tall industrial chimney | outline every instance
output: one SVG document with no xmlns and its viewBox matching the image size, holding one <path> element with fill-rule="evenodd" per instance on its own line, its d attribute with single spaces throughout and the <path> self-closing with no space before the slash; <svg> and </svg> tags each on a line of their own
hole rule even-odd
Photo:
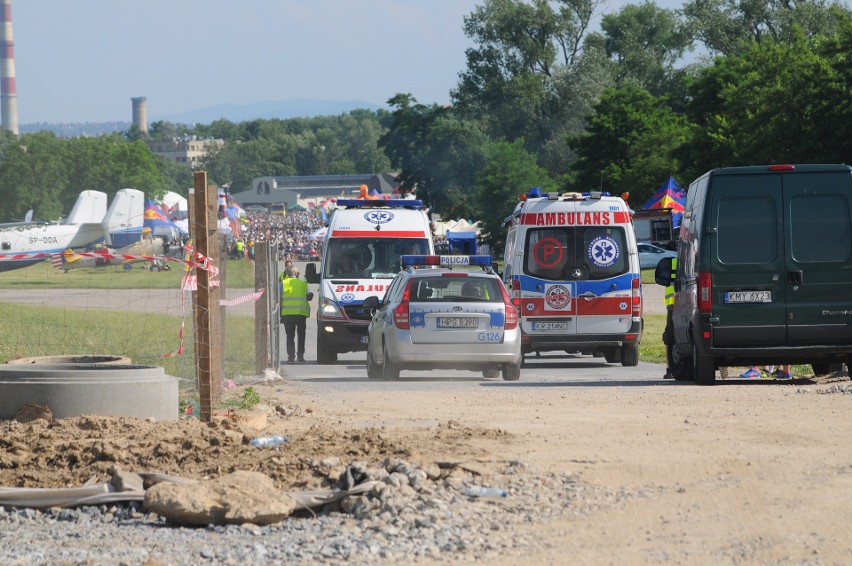
<svg viewBox="0 0 852 566">
<path fill-rule="evenodd" d="M 147 133 L 147 120 L 146 101 L 146 97 L 131 97 L 132 105 L 132 125 L 136 126 L 140 133 Z"/>
<path fill-rule="evenodd" d="M 0 16 L 0 120 L 2 127 L 18 136 L 19 133 L 16 85 L 14 59 L 14 47 L 11 12 L 11 0 L 2 0 Z"/>
</svg>

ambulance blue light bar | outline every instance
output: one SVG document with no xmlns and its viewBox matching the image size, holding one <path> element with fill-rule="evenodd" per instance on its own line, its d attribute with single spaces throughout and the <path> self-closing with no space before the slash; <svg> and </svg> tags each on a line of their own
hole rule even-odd
<svg viewBox="0 0 852 566">
<path fill-rule="evenodd" d="M 438 266 L 453 267 L 458 266 L 462 267 L 467 266 L 491 267 L 492 263 L 491 255 L 401 255 L 401 262 L 403 267 L 410 266 Z"/>
<path fill-rule="evenodd" d="M 366 208 L 387 207 L 417 209 L 421 209 L 423 205 L 422 200 L 412 199 L 395 199 L 389 200 L 377 199 L 373 200 L 369 199 L 340 199 L 335 203 L 339 206 L 345 206 L 351 208 Z"/>
</svg>

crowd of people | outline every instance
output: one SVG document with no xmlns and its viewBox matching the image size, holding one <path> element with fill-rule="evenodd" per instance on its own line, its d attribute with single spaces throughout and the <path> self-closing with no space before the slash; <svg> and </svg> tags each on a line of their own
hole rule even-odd
<svg viewBox="0 0 852 566">
<path fill-rule="evenodd" d="M 232 238 L 229 244 L 229 255 L 233 258 L 247 257 L 252 260 L 255 242 L 274 242 L 277 246 L 279 258 L 287 257 L 302 261 L 315 261 L 320 259 L 322 251 L 323 237 L 310 237 L 326 225 L 322 215 L 313 211 L 288 211 L 285 215 L 262 212 L 246 212 L 247 223 L 242 223 L 241 234 Z M 444 254 L 453 253 L 445 236 L 434 236 L 434 241 L 436 253 Z M 487 246 L 480 246 L 478 253 L 489 254 Z"/>
<path fill-rule="evenodd" d="M 248 212 L 246 217 L 249 222 L 242 224 L 240 235 L 235 237 L 231 246 L 232 256 L 239 254 L 241 256 L 253 249 L 256 242 L 273 242 L 277 247 L 279 258 L 289 257 L 305 261 L 319 259 L 322 248 L 322 238 L 311 238 L 312 234 L 325 225 L 321 216 L 311 211 L 289 211 L 286 215 L 272 214 L 265 212 Z"/>
</svg>

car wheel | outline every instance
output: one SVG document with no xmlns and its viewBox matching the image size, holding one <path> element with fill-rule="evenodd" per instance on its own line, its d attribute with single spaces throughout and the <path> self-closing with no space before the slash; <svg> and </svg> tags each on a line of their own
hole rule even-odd
<svg viewBox="0 0 852 566">
<path fill-rule="evenodd" d="M 383 345 L 383 363 L 382 367 L 384 379 L 393 380 L 399 379 L 400 375 L 400 367 L 396 364 L 391 361 L 388 355 L 386 345 Z"/>
<path fill-rule="evenodd" d="M 374 360 L 372 354 L 371 348 L 368 347 L 367 351 L 366 364 L 367 374 L 369 379 L 381 379 L 383 375 L 382 367 L 377 365 Z"/>
<path fill-rule="evenodd" d="M 842 364 L 826 362 L 820 362 L 818 363 L 812 363 L 811 365 L 815 376 L 826 375 L 832 374 L 836 371 L 842 371 Z"/>
<path fill-rule="evenodd" d="M 673 376 L 676 381 L 690 381 L 693 379 L 692 368 L 692 360 L 690 356 L 685 355 L 683 351 L 676 343 L 672 345 L 672 366 L 671 370 Z"/>
<path fill-rule="evenodd" d="M 500 376 L 501 370 L 497 369 L 487 369 L 482 371 L 483 377 L 488 379 L 492 379 L 496 378 Z"/>
<path fill-rule="evenodd" d="M 621 363 L 623 367 L 634 367 L 638 365 L 639 359 L 639 352 L 637 344 L 624 344 L 621 348 L 620 353 Z"/>
<path fill-rule="evenodd" d="M 605 359 L 607 363 L 622 363 L 622 352 L 620 348 L 613 348 L 606 350 L 603 354 Z"/>
<path fill-rule="evenodd" d="M 519 380 L 520 374 L 520 365 L 514 364 L 505 364 L 502 369 L 502 376 L 503 380 L 508 381 L 515 381 Z"/>
<path fill-rule="evenodd" d="M 333 351 L 322 337 L 319 335 L 317 339 L 317 364 L 331 364 L 337 362 L 337 352 Z"/>
<path fill-rule="evenodd" d="M 693 372 L 696 385 L 703 385 L 707 386 L 715 384 L 715 375 L 714 358 L 711 356 L 704 355 L 699 352 L 697 346 L 693 344 Z"/>
</svg>

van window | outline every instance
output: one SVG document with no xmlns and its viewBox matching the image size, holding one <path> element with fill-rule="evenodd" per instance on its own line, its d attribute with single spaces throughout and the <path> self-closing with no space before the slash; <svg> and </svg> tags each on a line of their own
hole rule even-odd
<svg viewBox="0 0 852 566">
<path fill-rule="evenodd" d="M 848 261 L 852 255 L 852 223 L 847 198 L 838 194 L 824 194 L 820 195 L 798 195 L 791 199 L 790 207 L 791 215 L 792 258 L 798 262 Z"/>
<path fill-rule="evenodd" d="M 597 280 L 611 278 L 627 272 L 629 268 L 626 233 L 623 228 L 606 228 L 599 226 L 536 228 L 528 230 L 524 251 L 524 272 L 532 276 L 550 280 Z"/>
<path fill-rule="evenodd" d="M 778 209 L 775 199 L 764 196 L 739 196 L 721 198 L 719 202 L 718 217 L 718 259 L 723 264 L 743 264 L 770 263 L 776 260 L 778 251 L 777 232 Z"/>
</svg>

